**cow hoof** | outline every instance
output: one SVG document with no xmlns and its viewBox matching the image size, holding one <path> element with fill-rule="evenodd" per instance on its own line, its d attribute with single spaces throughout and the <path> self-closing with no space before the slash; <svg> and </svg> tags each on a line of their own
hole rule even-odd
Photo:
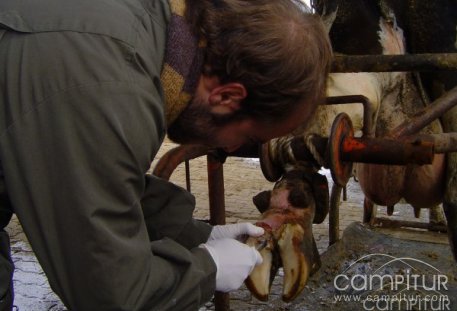
<svg viewBox="0 0 457 311">
<path fill-rule="evenodd" d="M 255 267 L 245 282 L 246 286 L 255 297 L 262 301 L 267 301 L 270 291 L 272 283 L 280 266 L 282 266 L 284 271 L 283 290 L 282 298 L 285 302 L 289 302 L 298 296 L 303 290 L 312 271 L 316 271 L 320 265 L 320 258 L 317 264 L 310 263 L 314 260 L 315 254 L 311 256 L 309 246 L 304 244 L 304 232 L 302 227 L 298 224 L 293 224 L 289 223 L 283 225 L 267 239 L 267 244 L 260 252 L 263 259 L 263 263 Z M 264 237 L 256 238 L 250 237 L 245 244 L 258 248 L 263 242 Z"/>
</svg>

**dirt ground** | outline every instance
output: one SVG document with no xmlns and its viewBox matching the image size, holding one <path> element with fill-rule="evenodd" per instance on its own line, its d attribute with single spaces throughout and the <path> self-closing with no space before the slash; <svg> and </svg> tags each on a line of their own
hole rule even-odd
<svg viewBox="0 0 457 311">
<path fill-rule="evenodd" d="M 49 286 L 46 278 L 30 247 L 17 219 L 14 217 L 7 229 L 11 237 L 13 258 L 16 268 L 14 277 L 16 310 L 25 311 L 65 310 L 59 299 L 52 291 Z M 252 203 L 252 197 L 261 191 L 271 189 L 273 185 L 263 177 L 258 160 L 254 159 L 229 157 L 224 165 L 225 198 L 227 223 L 231 223 L 248 221 L 253 222 L 258 219 L 259 214 Z M 197 203 L 195 218 L 200 219 L 209 219 L 206 158 L 204 157 L 190 161 L 191 191 L 195 196 Z M 348 185 L 348 200 L 342 203 L 340 210 L 340 228 L 341 232 L 352 223 L 362 220 L 362 208 L 363 196 L 357 183 L 352 179 Z M 258 301 L 243 287 L 238 291 L 231 293 L 231 310 L 261 310 L 265 304 Z M 322 224 L 314 225 L 314 235 L 320 252 L 323 253 L 328 248 L 328 223 L 326 219 Z M 412 208 L 404 204 L 398 204 L 392 218 L 414 220 Z M 172 174 L 171 181 L 185 187 L 185 174 L 183 164 Z M 153 167 L 164 153 L 176 145 L 166 140 L 152 166 Z M 282 279 L 280 275 L 275 281 L 274 289 L 279 291 Z M 201 310 L 214 310 L 214 305 L 209 301 Z M 379 216 L 385 216 L 387 210 L 383 207 L 378 207 Z M 428 212 L 424 211 L 421 217 L 420 221 L 427 221 Z M 304 310 L 285 306 L 282 310 Z M 328 177 L 331 185 L 330 172 L 325 172 Z"/>
</svg>

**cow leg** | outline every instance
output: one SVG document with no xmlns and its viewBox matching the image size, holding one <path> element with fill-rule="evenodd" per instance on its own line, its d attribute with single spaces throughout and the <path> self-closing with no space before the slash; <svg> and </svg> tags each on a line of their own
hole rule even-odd
<svg viewBox="0 0 457 311">
<path fill-rule="evenodd" d="M 444 210 L 447 222 L 448 232 L 450 243 L 454 256 L 454 257 L 457 262 L 457 153 L 449 153 L 448 156 L 447 175 L 446 180 L 445 195 L 443 205 Z"/>
<path fill-rule="evenodd" d="M 373 224 L 373 222 L 376 216 L 376 211 L 375 204 L 366 197 L 364 199 L 364 203 L 363 208 L 364 206 L 363 217 L 363 223 L 369 224 Z"/>
<path fill-rule="evenodd" d="M 447 156 L 446 177 L 445 184 L 445 192 L 443 206 L 448 225 L 448 232 L 450 243 L 454 256 L 457 262 L 457 152 L 452 153 L 448 153 Z M 445 132 L 457 132 L 457 107 L 455 107 L 447 112 L 442 118 L 443 127 Z"/>
<path fill-rule="evenodd" d="M 450 202 L 444 202 L 443 205 L 447 221 L 448 234 L 449 238 L 450 245 L 455 259 L 457 262 L 457 204 L 454 204 Z"/>
<path fill-rule="evenodd" d="M 441 205 L 435 205 L 429 209 L 429 223 L 435 225 L 445 225 L 446 223 L 445 217 L 442 210 Z"/>
</svg>

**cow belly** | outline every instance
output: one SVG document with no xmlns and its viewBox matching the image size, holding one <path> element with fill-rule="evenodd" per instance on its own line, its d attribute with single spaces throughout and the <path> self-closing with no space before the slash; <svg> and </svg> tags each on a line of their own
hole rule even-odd
<svg viewBox="0 0 457 311">
<path fill-rule="evenodd" d="M 402 166 L 365 164 L 357 164 L 356 169 L 356 174 L 360 185 L 366 197 L 377 205 L 390 206 L 396 204 L 402 197 L 402 193 L 405 177 L 406 167 Z"/>
<path fill-rule="evenodd" d="M 435 206 L 443 200 L 445 156 L 441 154 L 436 155 L 432 164 L 420 166 L 416 165 L 402 166 L 394 166 L 366 164 L 357 164 L 356 169 L 356 174 L 362 189 L 366 197 L 377 205 L 388 206 L 394 205 L 404 198 L 406 202 L 417 208 L 429 208 Z"/>
<path fill-rule="evenodd" d="M 405 179 L 404 196 L 405 200 L 414 207 L 419 208 L 429 208 L 437 205 L 442 202 L 444 193 L 445 156 L 442 154 L 435 155 L 433 163 L 430 165 L 416 166 L 412 166 L 408 169 L 408 173 Z"/>
</svg>

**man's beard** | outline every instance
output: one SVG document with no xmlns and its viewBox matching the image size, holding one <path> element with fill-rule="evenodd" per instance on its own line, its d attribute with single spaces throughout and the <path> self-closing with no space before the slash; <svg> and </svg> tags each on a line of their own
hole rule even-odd
<svg viewBox="0 0 457 311">
<path fill-rule="evenodd" d="M 233 120 L 232 116 L 225 116 L 215 115 L 210 112 L 206 105 L 194 99 L 168 128 L 167 135 L 173 141 L 180 144 L 201 144 L 213 147 L 217 147 L 224 143 L 217 140 L 217 133 L 220 127 L 228 123 Z"/>
</svg>

